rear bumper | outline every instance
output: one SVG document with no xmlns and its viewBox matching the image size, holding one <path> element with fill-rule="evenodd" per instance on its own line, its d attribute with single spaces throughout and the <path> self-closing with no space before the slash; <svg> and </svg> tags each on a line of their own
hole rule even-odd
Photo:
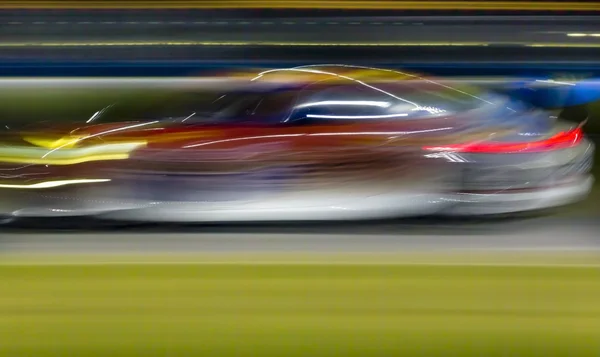
<svg viewBox="0 0 600 357">
<path fill-rule="evenodd" d="M 564 184 L 524 191 L 509 191 L 511 190 L 482 193 L 457 193 L 447 198 L 452 204 L 442 212 L 447 215 L 465 215 L 474 216 L 491 215 L 522 212 L 540 210 L 572 204 L 585 199 L 592 190 L 594 179 L 593 175 L 584 175 Z"/>
</svg>

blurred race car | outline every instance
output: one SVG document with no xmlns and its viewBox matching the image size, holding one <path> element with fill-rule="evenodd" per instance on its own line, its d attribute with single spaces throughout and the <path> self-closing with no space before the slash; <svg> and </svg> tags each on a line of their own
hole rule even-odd
<svg viewBox="0 0 600 357">
<path fill-rule="evenodd" d="M 183 222 L 371 219 L 423 215 L 487 215 L 529 211 L 564 205 L 585 198 L 593 183 L 591 171 L 594 147 L 585 137 L 580 124 L 565 122 L 503 96 L 399 71 L 340 65 L 325 65 L 276 69 L 259 73 L 241 87 L 206 100 L 207 96 L 181 94 L 165 103 L 152 103 L 144 113 L 125 117 L 116 104 L 94 114 L 84 125 L 25 130 L 5 137 L 8 143 L 0 154 L 0 181 L 3 214 L 7 217 L 44 217 L 89 215 L 106 219 Z"/>
</svg>

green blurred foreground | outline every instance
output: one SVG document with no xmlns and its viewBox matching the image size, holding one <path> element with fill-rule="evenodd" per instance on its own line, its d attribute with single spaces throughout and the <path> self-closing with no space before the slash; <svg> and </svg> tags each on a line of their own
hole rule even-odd
<svg viewBox="0 0 600 357">
<path fill-rule="evenodd" d="M 32 265 L 22 261 L 0 261 L 0 356 L 7 356 L 262 356 L 486 356 L 600 356 L 600 264 L 576 265 L 546 263 L 542 266 L 497 265 L 461 266 L 450 262 L 433 264 L 367 264 L 355 259 L 337 264 L 316 263 L 308 264 L 254 263 L 182 262 L 178 264 L 130 263 L 92 264 L 70 262 Z"/>
</svg>

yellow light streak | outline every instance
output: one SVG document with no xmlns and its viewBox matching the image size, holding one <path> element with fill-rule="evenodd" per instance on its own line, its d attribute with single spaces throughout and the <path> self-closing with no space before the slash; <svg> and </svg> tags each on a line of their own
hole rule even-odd
<svg viewBox="0 0 600 357">
<path fill-rule="evenodd" d="M 0 184 L 0 188 L 28 189 L 38 189 L 53 188 L 62 186 L 78 184 L 95 183 L 100 183 L 112 181 L 109 179 L 72 179 L 70 180 L 60 180 L 48 181 L 31 184 Z"/>
</svg>

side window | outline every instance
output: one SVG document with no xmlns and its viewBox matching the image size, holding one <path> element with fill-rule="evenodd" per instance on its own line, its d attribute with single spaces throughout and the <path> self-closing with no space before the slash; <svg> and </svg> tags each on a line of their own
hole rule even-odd
<svg viewBox="0 0 600 357">
<path fill-rule="evenodd" d="M 244 120 L 252 111 L 262 99 L 262 94 L 233 92 L 218 96 L 217 98 L 210 98 L 210 102 L 200 105 L 200 108 L 196 115 L 185 122 L 189 124 L 205 122 L 234 122 Z"/>
<path fill-rule="evenodd" d="M 158 119 L 181 119 L 190 117 L 197 113 L 201 112 L 204 104 L 201 96 L 193 95 L 185 95 L 180 97 L 170 99 L 163 102 L 159 109 L 156 110 L 154 116 Z"/>
<path fill-rule="evenodd" d="M 233 120 L 234 119 L 242 119 L 248 116 L 261 101 L 263 97 L 262 95 L 252 94 L 242 95 L 236 98 L 235 101 L 225 106 L 215 114 L 220 118 Z"/>
<path fill-rule="evenodd" d="M 367 87 L 353 84 L 349 85 L 340 85 L 327 88 L 314 88 L 305 92 L 303 98 L 294 108 L 292 120 L 297 123 L 303 122 L 310 123 L 341 121 L 345 122 L 357 120 L 374 119 L 385 114 L 392 104 L 391 99 L 385 95 Z"/>
<path fill-rule="evenodd" d="M 287 91 L 264 93 L 250 93 L 243 96 L 233 104 L 218 114 L 222 118 L 227 118 L 231 120 L 242 121 L 272 123 L 277 123 L 282 121 L 289 116 L 295 102 L 297 93 L 293 90 Z"/>
<path fill-rule="evenodd" d="M 261 117 L 267 117 L 275 115 L 280 116 L 287 116 L 291 111 L 297 98 L 297 92 L 292 90 L 275 93 L 272 93 L 264 96 L 253 111 L 252 114 Z"/>
<path fill-rule="evenodd" d="M 135 101 L 114 103 L 98 111 L 94 118 L 90 118 L 90 123 L 98 124 L 131 121 L 152 121 L 156 120 L 185 118 L 197 113 L 201 112 L 206 105 L 206 100 L 201 95 L 188 93 L 169 96 L 150 98 L 144 101 Z"/>
</svg>

